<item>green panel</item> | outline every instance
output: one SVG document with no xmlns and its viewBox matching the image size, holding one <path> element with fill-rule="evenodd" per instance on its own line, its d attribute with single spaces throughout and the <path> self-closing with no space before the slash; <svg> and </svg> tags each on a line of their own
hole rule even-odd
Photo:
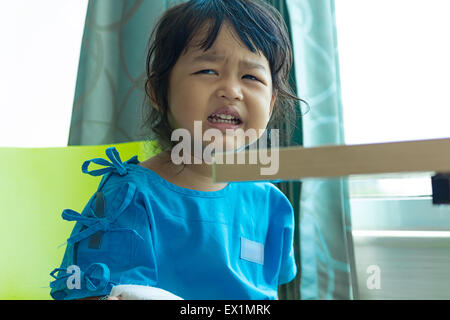
<svg viewBox="0 0 450 320">
<path fill-rule="evenodd" d="M 0 192 L 0 299 L 50 299 L 49 283 L 53 278 L 48 274 L 60 265 L 66 246 L 57 247 L 66 241 L 75 223 L 63 220 L 60 215 L 64 209 L 69 208 L 80 212 L 95 191 L 101 178 L 81 173 L 81 165 L 86 160 L 98 157 L 106 158 L 105 149 L 111 145 L 100 145 L 98 146 L 79 146 L 59 148 L 0 148 L 1 185 Z M 125 161 L 135 155 L 142 161 L 158 151 L 155 144 L 144 145 L 140 142 L 114 144 L 121 155 L 121 160 Z M 90 165 L 89 170 L 95 169 L 95 165 Z"/>
</svg>

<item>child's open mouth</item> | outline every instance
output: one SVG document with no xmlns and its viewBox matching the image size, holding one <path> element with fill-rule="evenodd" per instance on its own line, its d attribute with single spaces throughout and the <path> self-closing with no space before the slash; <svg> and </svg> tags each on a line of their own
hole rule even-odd
<svg viewBox="0 0 450 320">
<path fill-rule="evenodd" d="M 235 129 L 240 127 L 242 123 L 242 121 L 238 118 L 232 115 L 220 114 L 215 114 L 211 115 L 207 118 L 208 122 L 208 124 L 212 127 L 220 129 Z"/>
</svg>

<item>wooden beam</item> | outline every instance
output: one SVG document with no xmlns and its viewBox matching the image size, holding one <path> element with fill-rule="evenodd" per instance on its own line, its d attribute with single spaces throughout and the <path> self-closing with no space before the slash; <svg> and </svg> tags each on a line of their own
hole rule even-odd
<svg viewBox="0 0 450 320">
<path fill-rule="evenodd" d="M 221 161 L 225 164 L 219 164 L 218 158 L 222 155 L 217 155 L 213 167 L 213 178 L 215 182 L 273 180 L 295 180 L 304 178 L 327 177 L 391 173 L 418 172 L 431 172 L 450 173 L 450 138 L 369 144 L 325 146 L 309 148 L 297 147 L 279 148 L 279 157 L 272 156 L 271 163 L 265 165 L 261 163 L 258 150 L 245 151 L 245 164 L 231 164 L 225 159 Z M 278 171 L 272 175 L 265 175 L 261 173 L 261 168 L 276 167 L 274 161 L 278 161 Z M 257 159 L 256 164 L 250 164 L 251 155 Z M 273 154 L 269 153 L 269 158 Z"/>
</svg>

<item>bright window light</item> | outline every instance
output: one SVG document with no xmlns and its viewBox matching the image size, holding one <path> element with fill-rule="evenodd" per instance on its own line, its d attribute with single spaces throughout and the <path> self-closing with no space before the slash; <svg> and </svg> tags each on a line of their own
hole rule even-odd
<svg viewBox="0 0 450 320">
<path fill-rule="evenodd" d="M 402 230 L 354 230 L 352 232 L 353 236 L 358 237 L 381 237 L 404 238 L 450 238 L 450 232 L 446 231 L 418 231 L 406 230 L 408 231 Z"/>
<path fill-rule="evenodd" d="M 336 16 L 344 121 L 345 143 L 350 144 L 442 138 L 450 137 L 450 100 L 448 96 L 450 80 L 450 20 L 447 16 L 450 11 L 450 0 L 335 0 Z"/>
<path fill-rule="evenodd" d="M 0 64 L 0 137 L 0 147 L 61 147 L 67 145 L 81 43 L 88 0 L 15 0 L 13 1 L 3 1 L 0 5 L 0 33 L 2 41 Z"/>
<path fill-rule="evenodd" d="M 356 144 L 429 139 L 450 137 L 450 100 L 448 96 L 450 81 L 450 20 L 447 15 L 450 10 L 450 0 L 335 0 L 337 34 L 343 108 L 345 144 Z M 431 176 L 424 174 L 409 174 L 396 179 L 360 178 L 355 177 L 350 180 L 350 193 L 352 197 L 431 196 Z"/>
</svg>

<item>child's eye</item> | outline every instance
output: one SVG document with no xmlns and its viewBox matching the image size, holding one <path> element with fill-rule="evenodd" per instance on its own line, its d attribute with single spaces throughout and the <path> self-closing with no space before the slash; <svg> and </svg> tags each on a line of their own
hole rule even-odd
<svg viewBox="0 0 450 320">
<path fill-rule="evenodd" d="M 206 70 L 202 70 L 196 73 L 205 74 L 210 74 L 215 73 L 215 71 L 210 69 L 204 69 Z M 213 73 L 210 73 L 211 72 Z"/>
<path fill-rule="evenodd" d="M 259 79 L 251 75 L 246 75 L 243 77 L 250 77 L 251 79 L 252 80 L 257 81 L 261 81 Z"/>
<path fill-rule="evenodd" d="M 210 69 L 206 69 L 204 70 L 198 71 L 197 74 L 216 74 L 216 72 L 214 70 Z M 254 76 L 250 75 L 244 75 L 244 77 L 249 77 L 250 80 L 262 82 L 259 79 Z"/>
</svg>

